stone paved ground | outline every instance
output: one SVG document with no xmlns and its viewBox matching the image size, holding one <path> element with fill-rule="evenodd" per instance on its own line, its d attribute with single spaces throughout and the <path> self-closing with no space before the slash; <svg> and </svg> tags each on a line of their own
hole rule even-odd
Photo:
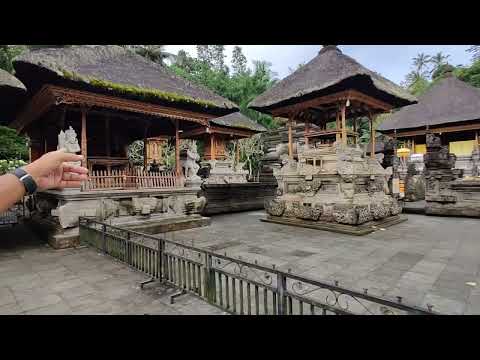
<svg viewBox="0 0 480 360">
<path fill-rule="evenodd" d="M 256 259 L 259 263 L 270 266 L 274 264 L 283 269 L 291 268 L 293 273 L 301 274 L 314 279 L 330 281 L 338 280 L 341 286 L 362 290 L 367 287 L 372 294 L 389 297 L 402 296 L 406 302 L 425 307 L 427 303 L 433 304 L 436 311 L 451 314 L 480 314 L 480 219 L 448 218 L 409 214 L 408 221 L 362 237 L 352 236 L 310 229 L 267 223 L 259 221 L 265 212 L 257 211 L 216 216 L 212 218 L 212 225 L 205 228 L 186 230 L 168 234 L 167 238 L 206 248 L 233 256 L 252 261 Z"/>
<path fill-rule="evenodd" d="M 174 304 L 170 304 L 170 295 L 177 291 L 161 287 L 156 284 L 150 284 L 142 291 L 138 284 L 148 278 L 141 274 L 110 258 L 104 256 L 89 248 L 61 250 L 54 250 L 46 245 L 33 241 L 17 241 L 25 238 L 32 239 L 36 236 L 21 226 L 13 230 L 0 229 L 0 314 L 153 314 L 179 315 L 186 314 L 224 314 L 220 310 L 190 295 L 183 295 L 177 298 Z"/>
</svg>

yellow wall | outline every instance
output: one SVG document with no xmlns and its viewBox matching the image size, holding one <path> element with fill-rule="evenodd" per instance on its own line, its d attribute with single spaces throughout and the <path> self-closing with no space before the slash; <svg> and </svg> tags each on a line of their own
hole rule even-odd
<svg viewBox="0 0 480 360">
<path fill-rule="evenodd" d="M 426 152 L 426 144 L 415 144 L 415 149 L 414 153 L 419 154 L 425 154 Z"/>
<path fill-rule="evenodd" d="M 471 155 L 475 145 L 475 140 L 469 140 L 467 141 L 462 141 L 450 142 L 449 145 L 449 151 L 454 154 L 458 156 L 467 156 Z"/>
</svg>

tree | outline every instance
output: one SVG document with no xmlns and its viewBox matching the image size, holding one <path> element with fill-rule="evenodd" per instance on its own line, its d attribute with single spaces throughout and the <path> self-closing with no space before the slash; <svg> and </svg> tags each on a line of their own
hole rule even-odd
<svg viewBox="0 0 480 360">
<path fill-rule="evenodd" d="M 240 155 L 240 162 L 246 162 L 248 167 L 250 179 L 254 176 L 258 171 L 260 160 L 264 154 L 262 138 L 260 134 L 257 134 L 251 137 L 239 140 L 238 143 Z"/>
<path fill-rule="evenodd" d="M 480 59 L 474 62 L 470 67 L 457 67 L 454 72 L 454 73 L 459 79 L 468 83 L 473 86 L 478 87 L 480 88 Z"/>
<path fill-rule="evenodd" d="M 25 137 L 17 135 L 16 131 L 14 129 L 4 126 L 0 126 L 0 159 L 11 160 L 18 160 L 16 159 L 28 160 L 28 151 L 27 140 Z"/>
<path fill-rule="evenodd" d="M 426 78 L 428 75 L 428 71 L 427 67 L 430 62 L 431 62 L 431 56 L 423 53 L 419 53 L 414 59 L 413 57 L 413 65 L 415 68 L 415 72 L 420 76 Z"/>
<path fill-rule="evenodd" d="M 451 55 L 444 55 L 442 52 L 438 52 L 438 53 L 430 58 L 430 63 L 433 64 L 433 68 L 430 71 L 430 75 L 431 75 L 436 72 L 445 65 L 447 65 L 449 61 L 447 61 L 450 56 Z"/>
<path fill-rule="evenodd" d="M 472 54 L 472 61 L 475 62 L 479 60 L 480 60 L 480 45 L 471 45 L 466 51 Z"/>
<path fill-rule="evenodd" d="M 25 51 L 26 47 L 22 45 L 0 45 L 0 69 L 2 69 L 8 72 L 13 73 L 13 66 L 12 62 L 13 58 L 19 55 L 24 51 Z"/>
<path fill-rule="evenodd" d="M 236 75 L 241 75 L 246 73 L 247 69 L 247 60 L 245 56 L 242 51 L 242 48 L 238 46 L 235 46 L 232 53 L 232 62 L 233 74 Z"/>
<path fill-rule="evenodd" d="M 178 53 L 175 63 L 170 66 L 171 70 L 178 75 L 183 77 L 188 80 L 206 87 L 218 94 L 230 100 L 239 105 L 240 111 L 247 116 L 268 128 L 279 126 L 272 117 L 247 108 L 248 103 L 272 86 L 276 80 L 276 74 L 271 71 L 271 64 L 263 61 L 253 61 L 253 70 L 245 66 L 244 72 L 241 66 L 244 62 L 241 52 L 241 48 L 235 51 L 238 61 L 235 62 L 232 55 L 232 68 L 235 64 L 237 70 L 230 74 L 228 66 L 223 65 L 225 69 L 222 70 L 220 64 L 223 60 L 223 45 L 216 48 L 210 45 L 197 45 L 197 58 L 193 58 L 183 51 Z"/>
<path fill-rule="evenodd" d="M 150 60 L 163 66 L 165 65 L 165 60 L 173 58 L 173 54 L 169 53 L 165 51 L 165 45 L 119 45 L 130 50 Z"/>
</svg>

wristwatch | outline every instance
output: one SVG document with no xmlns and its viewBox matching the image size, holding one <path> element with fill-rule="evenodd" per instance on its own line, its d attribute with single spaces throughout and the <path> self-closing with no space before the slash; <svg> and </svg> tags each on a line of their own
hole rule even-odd
<svg viewBox="0 0 480 360">
<path fill-rule="evenodd" d="M 23 169 L 21 168 L 17 168 L 11 173 L 14 175 L 22 182 L 25 188 L 27 195 L 31 195 L 35 193 L 37 189 L 37 185 L 32 176 Z"/>
</svg>

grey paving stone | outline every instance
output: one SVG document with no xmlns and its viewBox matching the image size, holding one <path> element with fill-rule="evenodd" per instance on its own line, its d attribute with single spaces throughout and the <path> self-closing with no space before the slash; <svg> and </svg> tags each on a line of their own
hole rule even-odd
<svg viewBox="0 0 480 360">
<path fill-rule="evenodd" d="M 60 303 L 62 300 L 58 295 L 54 294 L 50 294 L 44 296 L 24 299 L 18 303 L 20 307 L 21 307 L 23 311 L 28 311 L 43 307 Z"/>
<path fill-rule="evenodd" d="M 11 303 L 9 304 L 8 304 L 0 306 L 0 315 L 16 315 L 21 314 L 23 310 L 22 309 L 17 303 Z"/>
<path fill-rule="evenodd" d="M 7 287 L 0 287 L 0 307 L 4 305 L 6 305 L 17 302 L 12 291 Z"/>
<path fill-rule="evenodd" d="M 423 301 L 423 306 L 426 307 L 428 303 L 434 305 L 433 310 L 444 314 L 455 315 L 460 315 L 464 313 L 466 309 L 466 302 L 463 302 L 436 295 L 428 293 L 425 297 Z"/>
<path fill-rule="evenodd" d="M 60 302 L 55 304 L 39 308 L 33 310 L 27 311 L 22 314 L 26 315 L 67 315 L 72 313 L 72 311 L 70 307 L 64 302 Z"/>
</svg>

